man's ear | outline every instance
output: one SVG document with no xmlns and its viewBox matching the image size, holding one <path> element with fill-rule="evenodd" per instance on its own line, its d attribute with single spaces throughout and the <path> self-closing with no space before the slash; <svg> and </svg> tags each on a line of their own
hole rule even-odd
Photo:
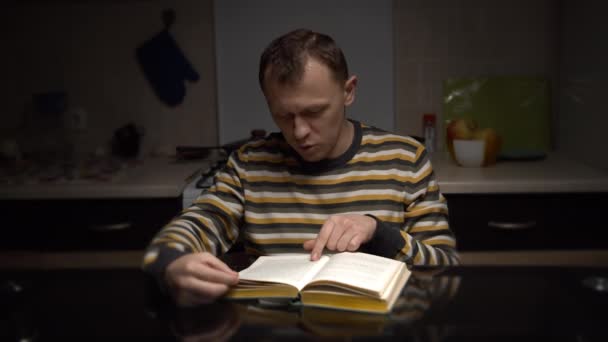
<svg viewBox="0 0 608 342">
<path fill-rule="evenodd" d="M 354 102 L 355 98 L 355 93 L 357 82 L 357 78 L 354 74 L 345 82 L 344 91 L 345 100 L 344 102 L 345 106 L 348 106 Z"/>
</svg>

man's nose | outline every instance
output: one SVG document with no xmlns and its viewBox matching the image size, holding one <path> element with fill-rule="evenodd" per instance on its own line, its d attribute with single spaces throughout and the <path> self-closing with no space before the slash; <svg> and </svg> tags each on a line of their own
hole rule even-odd
<svg viewBox="0 0 608 342">
<path fill-rule="evenodd" d="M 301 140 L 305 138 L 309 133 L 310 131 L 310 127 L 307 121 L 304 119 L 299 115 L 294 115 L 294 119 L 293 122 L 294 126 L 293 128 L 294 136 L 297 140 Z"/>
</svg>

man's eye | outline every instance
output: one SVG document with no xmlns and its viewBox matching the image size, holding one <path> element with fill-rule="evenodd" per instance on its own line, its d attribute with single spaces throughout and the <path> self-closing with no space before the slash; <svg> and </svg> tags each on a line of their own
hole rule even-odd
<svg viewBox="0 0 608 342">
<path fill-rule="evenodd" d="M 276 117 L 280 120 L 286 120 L 290 119 L 293 115 L 289 113 L 280 113 L 282 114 L 277 114 Z"/>
<path fill-rule="evenodd" d="M 312 116 L 316 116 L 322 114 L 323 110 L 322 108 L 315 108 L 306 111 L 306 114 Z"/>
</svg>

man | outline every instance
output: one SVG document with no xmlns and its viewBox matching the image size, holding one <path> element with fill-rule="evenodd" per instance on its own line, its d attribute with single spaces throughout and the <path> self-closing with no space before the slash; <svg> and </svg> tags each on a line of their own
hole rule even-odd
<svg viewBox="0 0 608 342">
<path fill-rule="evenodd" d="M 361 251 L 401 260 L 411 265 L 457 264 L 454 238 L 448 226 L 446 201 L 440 193 L 428 156 L 423 145 L 411 138 L 391 134 L 346 118 L 346 108 L 355 100 L 356 76 L 349 76 L 344 55 L 329 36 L 307 30 L 296 30 L 274 40 L 262 54 L 259 69 L 259 81 L 274 121 L 282 132 L 246 144 L 231 155 L 225 168 L 217 173 L 213 186 L 180 215 L 159 232 L 150 245 L 144 259 L 144 269 L 155 275 L 181 305 L 193 305 L 209 302 L 221 296 L 238 281 L 238 275 L 216 257 L 230 249 L 240 236 L 248 253 L 271 254 L 290 252 L 310 252 L 312 261 L 318 259 L 322 252 Z"/>
</svg>

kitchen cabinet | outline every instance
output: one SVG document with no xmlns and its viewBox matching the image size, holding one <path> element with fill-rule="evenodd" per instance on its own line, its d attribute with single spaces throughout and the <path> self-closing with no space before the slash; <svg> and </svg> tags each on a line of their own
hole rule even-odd
<svg viewBox="0 0 608 342">
<path fill-rule="evenodd" d="M 608 249 L 608 240 L 602 238 L 604 229 L 601 214 L 605 209 L 603 204 L 608 197 L 608 192 L 604 193 L 529 193 L 507 194 L 445 194 L 448 201 L 450 225 L 456 236 L 459 251 L 506 251 L 529 250 L 567 250 Z"/>
<path fill-rule="evenodd" d="M 152 158 L 141 161 L 123 169 L 110 180 L 103 182 L 80 180 L 72 182 L 66 181 L 62 183 L 34 182 L 30 184 L 8 184 L 0 187 L 0 211 L 2 235 L 0 242 L 0 252 L 41 252 L 142 251 L 156 233 L 182 209 L 182 194 L 186 185 L 200 174 L 200 170 L 207 166 L 208 161 L 191 161 L 177 162 L 170 158 Z"/>
<path fill-rule="evenodd" d="M 544 160 L 525 162 L 500 162 L 493 166 L 481 168 L 465 168 L 455 165 L 447 155 L 436 155 L 432 161 L 441 191 L 448 201 L 450 225 L 456 236 L 459 251 L 503 251 L 594 250 L 608 250 L 608 240 L 602 239 L 604 203 L 608 196 L 608 173 L 574 161 L 563 155 L 551 153 Z"/>
<path fill-rule="evenodd" d="M 0 201 L 0 213 L 4 222 L 3 237 L 0 241 L 0 250 L 42 251 L 142 250 L 158 230 L 181 210 L 181 196 L 173 198 L 105 199 L 77 199 Z"/>
</svg>

